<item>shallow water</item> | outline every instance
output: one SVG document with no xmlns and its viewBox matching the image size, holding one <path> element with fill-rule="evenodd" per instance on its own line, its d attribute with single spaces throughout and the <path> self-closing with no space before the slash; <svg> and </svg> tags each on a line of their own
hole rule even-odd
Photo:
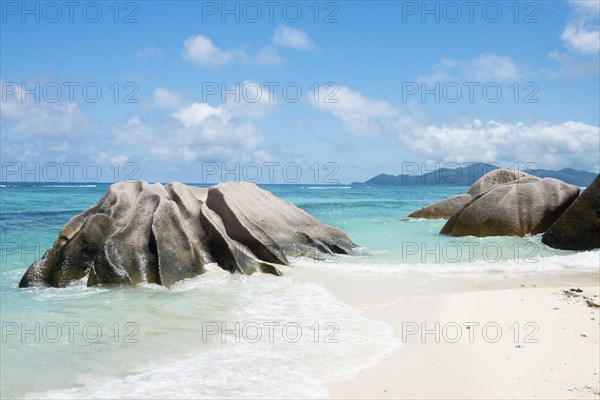
<svg viewBox="0 0 600 400">
<path fill-rule="evenodd" d="M 7 186 L 0 188 L 1 278 L 0 307 L 2 324 L 1 379 L 2 397 L 92 398 L 97 397 L 227 397 L 313 397 L 326 394 L 322 382 L 348 377 L 399 345 L 386 324 L 364 319 L 359 312 L 343 304 L 321 285 L 299 281 L 290 276 L 276 277 L 259 273 L 249 277 L 230 274 L 211 264 L 206 274 L 178 284 L 173 290 L 151 285 L 132 288 L 87 288 L 82 281 L 65 288 L 18 289 L 18 283 L 26 268 L 51 246 L 62 226 L 73 216 L 95 203 L 106 191 L 106 184 L 90 185 Z M 367 187 L 288 185 L 265 185 L 273 194 L 290 201 L 324 222 L 342 229 L 360 246 L 356 255 L 331 258 L 291 260 L 297 268 L 309 263 L 313 267 L 357 273 L 366 272 L 392 274 L 415 272 L 463 275 L 526 272 L 542 274 L 598 271 L 599 251 L 578 253 L 551 249 L 542 244 L 539 236 L 520 238 L 454 238 L 438 235 L 444 220 L 403 220 L 409 213 L 425 205 L 467 191 L 459 187 Z"/>
</svg>

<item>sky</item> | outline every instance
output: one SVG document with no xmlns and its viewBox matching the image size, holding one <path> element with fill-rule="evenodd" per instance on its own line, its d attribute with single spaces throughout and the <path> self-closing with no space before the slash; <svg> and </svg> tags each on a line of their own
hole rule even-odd
<svg viewBox="0 0 600 400">
<path fill-rule="evenodd" d="M 473 162 L 487 162 L 516 169 L 536 168 L 559 169 L 567 167 L 597 172 L 600 168 L 600 1 L 285 1 L 121 1 L 26 2 L 1 0 L 0 46 L 2 181 L 113 181 L 136 178 L 150 181 L 215 182 L 223 180 L 246 180 L 267 183 L 346 183 L 366 180 L 377 174 L 424 173 L 439 167 L 463 166 Z"/>
</svg>

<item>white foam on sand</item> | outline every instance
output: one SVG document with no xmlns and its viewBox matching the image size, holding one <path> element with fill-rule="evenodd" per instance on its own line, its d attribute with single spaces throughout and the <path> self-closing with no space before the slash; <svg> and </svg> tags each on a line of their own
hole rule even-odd
<svg viewBox="0 0 600 400">
<path fill-rule="evenodd" d="M 327 395 L 324 382 L 350 378 L 359 371 L 372 365 L 399 345 L 389 325 L 363 318 L 358 311 L 341 303 L 323 286 L 312 283 L 301 283 L 289 278 L 258 274 L 249 277 L 232 275 L 210 265 L 208 274 L 179 283 L 173 290 L 179 295 L 193 298 L 196 293 L 210 290 L 235 297 L 235 307 L 202 322 L 201 328 L 195 331 L 196 339 L 190 347 L 189 341 L 184 356 L 167 362 L 150 361 L 118 376 L 95 376 L 84 372 L 79 374 L 71 388 L 26 394 L 30 398 L 251 398 L 311 398 Z M 185 329 L 175 324 L 172 329 Z M 188 322 L 182 319 L 182 326 Z"/>
<path fill-rule="evenodd" d="M 302 259 L 297 262 L 298 267 L 304 264 L 316 268 L 362 273 L 383 273 L 422 272 L 437 274 L 442 273 L 474 273 L 509 272 L 598 272 L 600 267 L 600 251 L 594 250 L 576 253 L 569 253 L 558 255 L 524 257 L 516 259 L 503 260 L 485 259 L 468 262 L 402 262 L 398 260 L 394 262 L 358 262 L 369 258 L 352 259 L 352 256 L 336 256 L 321 260 Z"/>
</svg>

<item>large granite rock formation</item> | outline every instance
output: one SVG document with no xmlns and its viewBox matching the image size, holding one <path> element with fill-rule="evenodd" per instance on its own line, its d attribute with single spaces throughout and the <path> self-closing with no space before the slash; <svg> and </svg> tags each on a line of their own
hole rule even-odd
<svg viewBox="0 0 600 400">
<path fill-rule="evenodd" d="M 129 181 L 111 185 L 107 192 L 94 206 L 74 217 L 64 226 L 52 248 L 39 260 L 32 264 L 21 279 L 20 287 L 43 285 L 62 287 L 87 276 L 87 286 L 103 284 L 134 285 L 141 283 L 154 283 L 169 287 L 181 280 L 203 274 L 205 263 L 215 261 L 225 270 L 247 274 L 260 271 L 279 275 L 276 264 L 287 265 L 289 255 L 315 256 L 319 253 L 349 254 L 355 245 L 341 230 L 323 224 L 302 210 L 249 183 L 223 183 L 207 189 L 171 183 L 165 186 L 158 183 L 151 185 L 143 181 Z"/>
<path fill-rule="evenodd" d="M 600 248 L 600 174 L 594 180 L 558 219 L 542 236 L 542 242 L 552 247 L 567 250 L 587 250 L 596 248 Z"/>
<path fill-rule="evenodd" d="M 558 218 L 577 197 L 579 193 L 579 188 L 556 179 L 549 178 L 541 179 L 527 174 L 522 178 L 505 183 L 497 184 L 490 189 L 474 196 L 472 200 L 468 202 L 449 219 L 440 232 L 442 234 L 449 234 L 453 236 L 520 236 L 541 233 L 551 226 Z M 493 170 L 490 174 L 497 172 Z"/>
<path fill-rule="evenodd" d="M 445 199 L 420 209 L 408 215 L 409 218 L 438 219 L 448 219 L 457 211 L 463 207 L 466 203 L 472 199 L 472 196 L 468 194 L 462 194 Z"/>
</svg>

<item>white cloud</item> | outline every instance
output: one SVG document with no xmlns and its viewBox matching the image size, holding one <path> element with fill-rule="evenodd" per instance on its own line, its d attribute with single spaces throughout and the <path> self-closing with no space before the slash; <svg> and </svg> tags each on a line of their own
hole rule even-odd
<svg viewBox="0 0 600 400">
<path fill-rule="evenodd" d="M 585 27 L 573 25 L 568 25 L 563 32 L 561 36 L 568 46 L 584 54 L 597 54 L 600 50 L 600 32 L 597 30 L 589 30 Z"/>
<path fill-rule="evenodd" d="M 36 99 L 33 94 L 23 94 L 18 84 L 13 85 L 0 80 L 1 85 L 0 94 L 3 100 L 0 110 L 0 119 L 4 132 L 11 134 L 30 134 L 59 135 L 86 134 L 90 132 L 94 124 L 91 119 L 80 108 L 78 103 L 60 100 L 56 102 L 50 102 L 42 98 Z M 30 84 L 27 88 L 34 87 Z M 9 88 L 10 92 L 4 93 Z"/>
<path fill-rule="evenodd" d="M 198 154 L 186 147 L 182 147 L 177 150 L 177 154 L 181 156 L 185 161 L 193 161 L 197 159 L 198 158 Z"/>
<path fill-rule="evenodd" d="M 573 9 L 568 22 L 561 36 L 567 47 L 579 53 L 587 55 L 600 54 L 600 1 L 594 0 L 570 0 L 569 3 Z"/>
<path fill-rule="evenodd" d="M 352 133 L 376 133 L 383 132 L 399 138 L 416 156 L 439 161 L 456 162 L 482 161 L 487 162 L 532 162 L 547 168 L 557 168 L 572 167 L 593 170 L 598 170 L 600 161 L 598 155 L 600 140 L 600 128 L 582 122 L 568 121 L 563 123 L 553 124 L 542 121 L 534 124 L 497 122 L 492 120 L 485 122 L 476 119 L 466 123 L 442 124 L 431 123 L 432 118 L 416 106 L 409 104 L 397 108 L 387 102 L 366 97 L 346 87 L 341 87 L 338 97 L 341 102 L 332 104 L 322 103 L 315 103 L 316 107 L 330 113 L 344 123 L 347 130 Z"/>
<path fill-rule="evenodd" d="M 220 117 L 223 113 L 221 109 L 215 108 L 205 103 L 194 103 L 189 106 L 173 114 L 172 115 L 186 128 L 200 126 L 208 119 L 212 117 Z"/>
<path fill-rule="evenodd" d="M 397 114 L 396 110 L 387 102 L 379 100 L 375 100 L 365 96 L 344 86 L 335 88 L 331 87 L 326 90 L 322 86 L 319 91 L 319 101 L 311 103 L 316 107 L 329 112 L 343 122 L 345 126 L 350 132 L 360 134 L 377 134 L 383 129 L 378 119 L 384 117 L 391 117 Z"/>
<path fill-rule="evenodd" d="M 159 107 L 164 108 L 175 108 L 181 106 L 183 103 L 183 98 L 181 94 L 176 91 L 165 89 L 167 88 L 159 87 L 154 90 L 153 95 L 154 104 Z"/>
<path fill-rule="evenodd" d="M 274 91 L 262 86 L 255 82 L 246 80 L 243 83 L 227 90 L 231 94 L 227 96 L 226 100 L 221 107 L 228 115 L 239 118 L 258 119 L 263 117 L 277 102 Z"/>
<path fill-rule="evenodd" d="M 255 62 L 259 64 L 264 64 L 277 65 L 282 64 L 283 60 L 274 47 L 270 46 L 266 46 L 258 51 L 255 56 Z"/>
<path fill-rule="evenodd" d="M 113 178 L 121 175 L 115 170 L 117 166 L 124 169 L 129 161 L 128 157 L 122 154 L 113 155 L 115 154 L 109 154 L 105 151 L 95 152 L 94 161 L 103 165 L 114 166 L 110 170 L 113 174 Z M 133 165 L 136 162 L 132 162 Z"/>
<path fill-rule="evenodd" d="M 434 71 L 428 75 L 418 76 L 417 82 L 433 83 L 438 82 L 461 81 L 493 81 L 498 82 L 519 80 L 524 74 L 523 67 L 518 66 L 511 57 L 492 54 L 481 54 L 478 57 L 470 60 L 456 60 L 445 58 L 441 59 L 440 62 L 433 67 Z"/>
<path fill-rule="evenodd" d="M 128 160 L 129 159 L 125 156 L 121 154 L 121 155 L 114 156 L 110 158 L 110 160 L 112 163 L 116 163 L 120 165 L 124 165 Z"/>
<path fill-rule="evenodd" d="M 274 47 L 268 45 L 259 49 L 256 53 L 249 53 L 242 49 L 223 49 L 216 46 L 209 37 L 198 35 L 187 38 L 184 42 L 184 50 L 182 54 L 183 59 L 204 67 L 211 67 L 239 63 L 252 63 L 264 65 L 277 65 L 282 64 L 283 60 Z"/>
<path fill-rule="evenodd" d="M 249 102 L 242 95 L 239 101 L 235 101 L 235 96 L 228 96 L 226 103 L 216 106 L 198 102 L 182 105 L 168 116 L 158 114 L 158 120 L 168 121 L 160 126 L 143 121 L 138 117 L 130 118 L 123 126 L 112 129 L 113 141 L 117 148 L 133 148 L 141 153 L 138 158 L 150 157 L 159 160 L 182 159 L 186 161 L 203 160 L 251 159 L 255 158 L 264 159 L 269 157 L 268 153 L 259 147 L 265 139 L 261 131 L 254 125 L 253 121 L 262 118 L 272 105 L 267 96 L 253 103 Z M 246 82 L 248 97 L 254 99 L 256 95 L 251 91 L 265 90 L 253 82 Z M 233 90 L 243 91 L 242 86 Z M 166 136 L 161 132 L 170 132 Z"/>
<path fill-rule="evenodd" d="M 313 44 L 306 33 L 300 30 L 292 28 L 285 26 L 278 26 L 275 31 L 273 38 L 273 43 L 278 46 L 284 47 L 288 47 L 301 50 L 308 50 L 313 48 Z"/>
<path fill-rule="evenodd" d="M 314 45 L 306 33 L 300 30 L 284 26 L 278 26 L 275 30 L 272 40 L 273 45 L 268 45 L 261 47 L 257 52 L 247 51 L 241 48 L 231 49 L 227 49 L 221 48 L 214 44 L 211 39 L 203 35 L 192 36 L 184 40 L 184 49 L 182 55 L 183 59 L 205 67 L 217 66 L 238 63 L 252 63 L 264 65 L 280 65 L 284 61 L 274 46 L 287 47 L 302 50 L 309 50 L 314 48 Z M 149 49 L 148 53 L 153 53 Z"/>
<path fill-rule="evenodd" d="M 143 144 L 152 142 L 157 139 L 155 132 L 149 127 L 143 124 L 139 117 L 132 117 L 124 125 L 124 126 L 112 129 L 114 143 L 119 147 L 130 147 L 143 146 Z"/>
<path fill-rule="evenodd" d="M 240 50 L 225 50 L 215 46 L 210 38 L 202 35 L 198 35 L 187 38 L 184 42 L 184 49 L 183 58 L 187 60 L 203 66 L 215 66 L 233 63 L 233 62 L 247 59 L 246 54 Z"/>
<path fill-rule="evenodd" d="M 517 66 L 509 56 L 499 56 L 495 54 L 486 54 L 474 59 L 471 64 L 465 67 L 468 74 L 473 76 L 479 80 L 494 80 L 504 81 L 517 80 L 520 76 Z"/>
<path fill-rule="evenodd" d="M 570 121 L 559 124 L 552 124 L 541 122 L 534 124 L 514 123 L 504 123 L 493 121 L 483 122 L 475 120 L 467 124 L 459 125 L 425 126 L 400 137 L 407 146 L 421 156 L 443 161 L 466 162 L 471 161 L 500 162 L 504 161 L 525 163 L 532 162 L 547 168 L 562 168 L 570 166 L 598 170 L 598 146 L 600 139 L 600 128 L 583 123 Z"/>
</svg>

